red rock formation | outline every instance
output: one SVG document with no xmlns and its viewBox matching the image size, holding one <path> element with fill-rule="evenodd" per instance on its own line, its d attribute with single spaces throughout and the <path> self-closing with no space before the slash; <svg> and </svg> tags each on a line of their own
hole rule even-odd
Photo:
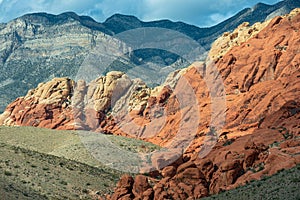
<svg viewBox="0 0 300 200">
<path fill-rule="evenodd" d="M 226 89 L 227 110 L 226 124 L 217 143 L 203 159 L 198 156 L 198 151 L 203 143 L 203 134 L 199 133 L 186 153 L 191 156 L 189 161 L 181 164 L 169 166 L 159 171 L 164 178 L 153 183 L 154 199 L 164 199 L 169 198 L 178 199 L 197 198 L 225 190 L 231 189 L 244 184 L 253 179 L 259 179 L 263 176 L 271 175 L 282 169 L 291 168 L 300 162 L 300 103 L 299 99 L 300 91 L 300 69 L 299 44 L 300 14 L 293 17 L 282 18 L 278 17 L 272 20 L 265 29 L 259 32 L 256 36 L 233 48 L 222 58 L 215 62 L 216 67 L 220 70 Z M 207 123 L 201 123 L 200 127 L 208 125 L 206 113 L 203 108 L 208 107 L 207 96 L 201 99 L 205 86 L 196 68 L 190 68 L 184 75 L 190 82 L 202 104 L 201 108 Z M 152 141 L 165 144 L 155 136 Z M 168 135 L 167 127 L 162 135 Z M 166 107 L 171 106 L 166 103 Z M 174 98 L 171 94 L 170 99 Z"/>
<path fill-rule="evenodd" d="M 132 193 L 132 189 L 134 181 L 132 177 L 128 175 L 123 175 L 119 181 L 117 185 L 117 188 L 115 192 L 111 197 L 112 200 L 127 199 L 132 199 L 133 195 L 130 193 Z"/>
<path fill-rule="evenodd" d="M 12 103 L 8 106 L 4 113 L 0 117 L 0 124 L 8 125 L 23 126 L 32 126 L 48 128 L 55 129 L 62 129 L 67 130 L 74 129 L 73 122 L 74 121 L 73 112 L 69 105 L 71 104 L 71 95 L 74 85 L 74 81 L 67 78 L 56 78 L 51 81 L 46 83 L 42 83 L 35 89 L 29 91 L 25 97 L 21 97 L 17 99 Z"/>
<path fill-rule="evenodd" d="M 299 64 L 300 60 L 298 49 L 299 43 L 299 22 L 300 14 L 287 17 L 278 17 L 272 20 L 267 26 L 255 36 L 238 46 L 233 47 L 229 52 L 220 59 L 212 63 L 203 65 L 195 64 L 188 68 L 179 80 L 177 86 L 177 90 L 170 91 L 168 100 L 163 105 L 155 98 L 150 98 L 146 108 L 140 115 L 135 117 L 134 121 L 139 124 L 147 125 L 148 111 L 154 108 L 163 106 L 167 114 L 165 118 L 156 118 L 156 124 L 163 124 L 163 127 L 156 126 L 152 127 L 152 136 L 145 131 L 142 133 L 135 133 L 132 135 L 142 135 L 148 141 L 164 146 L 175 147 L 171 144 L 175 139 L 182 142 L 180 136 L 175 134 L 180 132 L 180 126 L 182 121 L 191 126 L 195 121 L 182 118 L 191 107 L 178 103 L 178 96 L 186 91 L 185 82 L 193 89 L 195 97 L 185 93 L 185 101 L 196 98 L 198 103 L 196 106 L 200 116 L 197 123 L 199 125 L 195 135 L 189 136 L 197 138 L 191 146 L 190 152 L 199 151 L 204 138 L 203 137 L 209 130 L 212 115 L 211 108 L 213 104 L 207 82 L 213 82 L 214 77 L 210 76 L 212 68 L 216 68 L 220 71 L 225 87 L 227 108 L 219 112 L 226 112 L 226 124 L 223 130 L 220 134 L 226 133 L 229 138 L 253 133 L 253 131 L 261 125 L 267 115 L 275 112 L 287 102 L 298 98 L 300 94 Z M 111 127 L 103 127 L 109 132 L 127 135 L 122 133 L 123 127 L 119 128 L 119 123 L 113 123 Z M 125 132 L 135 132 L 131 129 L 125 129 Z M 183 135 L 182 138 L 187 138 L 187 135 Z"/>
<path fill-rule="evenodd" d="M 223 190 L 228 190 L 244 184 L 254 179 L 259 179 L 263 176 L 271 175 L 283 169 L 287 169 L 293 167 L 300 162 L 300 131 L 289 132 L 286 127 L 298 125 L 300 121 L 300 103 L 296 103 L 295 100 L 287 103 L 274 115 L 267 116 L 263 123 L 262 127 L 257 129 L 251 134 L 221 141 L 216 144 L 210 153 L 203 158 L 195 156 L 188 161 L 179 165 L 171 165 L 161 170 L 162 179 L 152 180 L 154 185 L 152 188 L 154 192 L 154 199 L 164 199 L 168 198 L 173 199 L 195 199 L 219 192 Z M 132 200 L 137 196 L 131 191 Z M 118 190 L 117 188 L 114 195 L 118 195 Z M 286 113 L 284 116 L 277 113 Z M 280 120 L 280 125 L 276 122 Z"/>
</svg>

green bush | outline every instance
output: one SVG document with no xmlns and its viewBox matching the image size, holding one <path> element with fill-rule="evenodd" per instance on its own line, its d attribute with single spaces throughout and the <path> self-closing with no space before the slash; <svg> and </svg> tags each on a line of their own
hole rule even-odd
<svg viewBox="0 0 300 200">
<path fill-rule="evenodd" d="M 8 171 L 6 171 L 3 173 L 7 176 L 12 176 L 13 175 L 12 172 Z"/>
<path fill-rule="evenodd" d="M 59 182 L 61 183 L 60 184 L 64 185 L 68 185 L 69 184 L 65 181 L 63 180 Z"/>
</svg>

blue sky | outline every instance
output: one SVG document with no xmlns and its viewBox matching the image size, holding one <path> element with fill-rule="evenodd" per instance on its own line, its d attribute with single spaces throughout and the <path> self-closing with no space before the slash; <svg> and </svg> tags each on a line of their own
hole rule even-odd
<svg viewBox="0 0 300 200">
<path fill-rule="evenodd" d="M 39 12 L 46 12 L 54 14 L 59 14 L 68 11 L 73 11 L 80 15 L 89 15 L 99 22 L 103 22 L 107 18 L 116 13 L 134 15 L 142 20 L 146 21 L 162 19 L 169 19 L 175 21 L 181 21 L 199 26 L 210 26 L 216 24 L 233 15 L 242 9 L 247 7 L 251 7 L 260 2 L 268 4 L 273 4 L 278 2 L 281 0 L 83 0 L 85 1 L 79 0 L 0 0 L 0 22 L 7 22 L 26 13 Z"/>
</svg>

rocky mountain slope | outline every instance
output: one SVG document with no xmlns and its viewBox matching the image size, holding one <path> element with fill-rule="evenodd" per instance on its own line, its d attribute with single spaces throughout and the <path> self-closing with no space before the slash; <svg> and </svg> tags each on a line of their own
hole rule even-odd
<svg viewBox="0 0 300 200">
<path fill-rule="evenodd" d="M 51 82 L 41 83 L 35 90 L 30 90 L 25 97 L 21 97 L 11 104 L 1 116 L 2 123 L 8 125 L 31 125 L 51 128 L 99 130 L 123 135 L 120 121 L 125 120 L 128 124 L 130 119 L 125 119 L 126 115 L 120 115 L 123 107 L 137 120 L 153 119 L 152 115 L 160 108 L 173 109 L 178 105 L 178 91 L 183 78 L 187 79 L 193 88 L 200 106 L 200 112 L 203 117 L 200 121 L 201 129 L 207 128 L 211 102 L 209 102 L 210 95 L 205 82 L 210 78 L 209 74 L 215 65 L 221 73 L 223 78 L 226 95 L 227 117 L 226 132 L 235 131 L 237 126 L 245 126 L 245 133 L 261 124 L 265 115 L 274 112 L 287 101 L 296 99 L 297 93 L 297 80 L 298 64 L 297 41 L 298 33 L 293 30 L 297 23 L 293 21 L 294 25 L 286 23 L 282 25 L 283 22 L 297 18 L 299 10 L 295 10 L 291 14 L 273 19 L 265 28 L 240 45 L 234 46 L 223 57 L 216 60 L 212 63 L 195 63 L 188 68 L 171 73 L 164 85 L 151 89 L 139 79 L 132 80 L 122 72 L 110 72 L 106 75 L 88 83 L 82 80 L 76 83 L 68 78 L 54 78 Z M 180 118 L 174 113 L 167 113 L 167 124 L 179 126 Z M 164 135 L 166 141 L 170 135 L 166 133 L 170 130 L 162 131 L 169 126 L 165 126 L 160 134 Z M 162 138 L 158 141 L 153 138 L 153 142 L 163 144 Z M 144 135 L 146 130 L 132 135 Z M 115 121 L 117 117 L 121 117 L 123 120 Z M 248 107 L 245 108 L 245 101 Z M 252 54 L 244 53 L 248 51 Z M 241 33 L 239 36 L 244 37 Z"/>
<path fill-rule="evenodd" d="M 157 21 L 153 22 L 145 22 L 141 21 L 135 17 L 131 16 L 125 16 L 118 14 L 114 15 L 106 20 L 103 24 L 107 28 L 115 33 L 119 33 L 128 30 L 136 28 L 147 27 L 157 27 L 166 28 L 174 30 L 181 32 L 198 41 L 206 48 L 209 49 L 212 42 L 223 33 L 227 31 L 231 31 L 244 22 L 249 22 L 251 25 L 257 22 L 262 22 L 273 17 L 286 14 L 290 12 L 294 8 L 300 7 L 300 1 L 296 0 L 285 0 L 273 5 L 269 5 L 261 3 L 257 4 L 252 8 L 248 8 L 244 9 L 232 17 L 219 24 L 212 27 L 204 28 L 200 28 L 193 26 L 180 22 L 172 22 L 168 20 Z"/>
<path fill-rule="evenodd" d="M 229 19 L 213 27 L 207 28 L 200 28 L 180 22 L 173 22 L 166 20 L 151 22 L 143 22 L 136 18 L 131 16 L 117 15 L 112 16 L 103 23 L 98 23 L 89 17 L 83 16 L 79 16 L 74 13 L 64 13 L 60 15 L 54 15 L 43 13 L 29 14 L 16 19 L 6 24 L 0 24 L 0 67 L 1 71 L 0 76 L 0 109 L 2 112 L 7 104 L 17 97 L 25 95 L 24 91 L 35 87 L 38 83 L 51 80 L 54 77 L 60 77 L 67 76 L 73 78 L 76 76 L 78 69 L 90 52 L 94 50 L 97 51 L 96 46 L 109 47 L 119 49 L 127 49 L 127 47 L 119 41 L 112 38 L 111 36 L 126 30 L 143 27 L 152 27 L 165 28 L 181 32 L 195 40 L 206 49 L 210 49 L 210 44 L 220 35 L 224 32 L 232 30 L 237 27 L 240 23 L 247 21 L 251 24 L 258 21 L 264 21 L 266 17 L 286 13 L 292 9 L 300 6 L 299 0 L 286 0 L 271 6 L 263 4 L 259 4 L 253 8 L 246 9 Z M 152 62 L 159 66 L 168 66 L 174 64 L 174 68 L 185 67 L 185 64 L 177 63 L 179 56 L 172 53 L 159 50 L 147 49 L 149 50 L 139 50 L 129 56 L 120 56 L 114 57 L 109 59 L 118 60 L 106 72 L 110 70 L 116 70 L 127 71 L 129 66 L 142 65 L 148 62 Z"/>
<path fill-rule="evenodd" d="M 194 141 L 194 145 L 190 146 L 191 157 L 187 156 L 188 152 L 180 159 L 159 171 L 159 175 L 154 178 L 141 175 L 134 178 L 124 175 L 118 183 L 114 194 L 108 198 L 115 199 L 123 198 L 131 199 L 135 198 L 146 199 L 196 199 L 240 186 L 252 180 L 275 174 L 278 170 L 290 168 L 300 162 L 300 132 L 299 128 L 300 104 L 298 99 L 300 82 L 299 54 L 297 48 L 299 40 L 300 16 L 298 9 L 297 15 L 275 18 L 263 29 L 250 39 L 232 48 L 223 57 L 216 60 L 215 64 L 220 71 L 225 84 L 227 100 L 227 117 L 226 124 L 217 143 L 206 156 L 202 157 L 195 152 L 201 143 L 201 133 Z M 195 76 L 194 70 L 189 76 Z"/>
<path fill-rule="evenodd" d="M 4 125 L 34 126 L 58 129 L 71 129 L 88 130 L 142 139 L 172 150 L 167 154 L 151 154 L 150 165 L 141 167 L 140 172 L 152 171 L 151 176 L 138 175 L 134 179 L 127 175 L 121 178 L 111 199 L 127 198 L 154 199 L 172 198 L 177 199 L 198 198 L 237 187 L 253 179 L 259 179 L 263 176 L 275 174 L 278 170 L 292 167 L 299 163 L 300 109 L 299 97 L 300 93 L 300 74 L 299 39 L 300 19 L 299 8 L 287 15 L 273 18 L 253 35 L 239 32 L 227 33 L 234 36 L 232 40 L 241 42 L 235 43 L 230 40 L 222 56 L 217 52 L 214 60 L 203 63 L 194 63 L 190 67 L 171 73 L 164 85 L 151 89 L 139 79 L 131 80 L 125 73 L 113 71 L 90 82 L 80 80 L 76 82 L 68 78 L 56 78 L 49 82 L 40 84 L 36 89 L 29 91 L 25 97 L 20 97 L 8 106 L 0 118 L 0 123 Z M 222 79 L 223 85 L 218 81 L 218 77 Z M 224 116 L 224 123 L 218 116 Z M 217 68 L 219 75 L 213 69 Z M 249 33 L 250 28 L 245 29 Z M 191 101 L 194 97 L 197 101 Z M 210 83 L 214 83 L 212 88 Z"/>
<path fill-rule="evenodd" d="M 0 31 L 1 48 L 0 55 L 1 73 L 0 77 L 1 87 L 1 100 L 2 106 L 14 97 L 19 96 L 24 93 L 24 90 L 35 87 L 37 83 L 56 77 L 69 76 L 75 77 L 78 70 L 84 59 L 92 49 L 99 43 L 109 44 L 116 47 L 122 46 L 121 42 L 112 39 L 99 24 L 95 22 L 90 18 L 80 17 L 73 13 L 66 13 L 57 16 L 46 14 L 34 14 L 26 15 L 10 22 L 3 27 Z"/>
</svg>

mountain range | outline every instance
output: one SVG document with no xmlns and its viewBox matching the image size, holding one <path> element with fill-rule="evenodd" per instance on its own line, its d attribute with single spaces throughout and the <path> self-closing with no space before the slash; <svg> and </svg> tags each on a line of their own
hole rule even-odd
<svg viewBox="0 0 300 200">
<path fill-rule="evenodd" d="M 299 1 L 286 0 L 271 6 L 260 3 L 252 8 L 243 10 L 231 18 L 213 27 L 201 28 L 179 22 L 164 21 L 144 22 L 135 17 L 116 14 L 100 24 L 88 16 L 80 16 L 71 12 L 55 15 L 44 13 L 27 14 L 6 24 L 0 24 L 0 54 L 1 58 L 0 89 L 0 100 L 5 110 L 0 116 L 0 196 L 5 199 L 106 199 L 110 200 L 129 199 L 198 199 L 228 191 L 222 194 L 221 198 L 244 188 L 254 187 L 255 191 L 233 196 L 237 199 L 275 198 L 290 199 L 299 199 L 300 167 L 300 52 L 300 8 Z M 187 41 L 179 34 L 190 36 Z M 184 50 L 191 54 L 181 56 Z M 141 48 L 134 49 L 142 42 Z"/>
<path fill-rule="evenodd" d="M 16 169 L 7 158 L 7 153 L 11 147 L 7 145 L 18 145 L 25 148 L 34 147 L 43 153 L 63 156 L 87 162 L 85 154 L 78 150 L 77 142 L 56 130 L 75 130 L 80 137 L 80 144 L 99 161 L 104 165 L 117 170 L 132 173 L 139 173 L 134 178 L 128 174 L 123 174 L 113 191 L 107 194 L 103 191 L 98 193 L 90 192 L 91 195 L 113 200 L 124 199 L 197 199 L 232 189 L 256 180 L 271 176 L 282 170 L 294 167 L 300 163 L 300 87 L 300 56 L 299 52 L 300 8 L 296 8 L 286 15 L 274 17 L 262 23 L 257 23 L 250 26 L 246 23 L 239 25 L 234 31 L 225 33 L 214 42 L 209 54 L 213 60 L 192 63 L 189 67 L 177 70 L 169 75 L 165 84 L 150 89 L 141 79 L 131 79 L 125 72 L 111 71 L 91 81 L 73 80 L 67 77 L 57 77 L 45 83 L 39 83 L 37 87 L 28 91 L 26 96 L 18 98 L 8 105 L 4 113 L 0 115 L 0 125 L 4 125 L 1 136 L 6 146 L 2 145 L 4 153 L 0 170 L 7 180 L 13 180 L 18 183 L 22 182 L 24 176 L 18 172 L 18 177 L 12 175 L 21 168 L 28 170 L 28 165 L 23 165 Z M 133 154 L 128 150 L 146 149 L 150 146 L 139 142 L 139 147 L 128 147 L 123 143 L 108 142 L 105 138 L 109 135 L 125 139 L 132 138 L 127 144 L 135 143 L 134 139 L 142 140 L 154 144 L 152 151 L 146 154 Z M 54 188 L 55 184 L 46 185 L 46 190 L 54 191 L 47 194 L 39 190 L 30 195 L 44 194 L 50 197 L 66 194 L 69 188 L 75 188 L 73 194 L 82 192 L 72 180 L 62 182 L 67 188 Z M 26 170 L 25 175 L 38 175 L 35 183 L 43 182 L 45 172 L 30 173 Z M 288 188 L 288 199 L 298 199 L 299 191 Z M 277 185 L 268 196 L 273 197 L 286 188 Z M 29 152 L 21 155 L 14 151 L 13 158 L 33 155 Z M 53 129 L 49 134 L 33 127 Z M 299 177 L 290 181 L 294 185 L 299 184 Z M 31 162 L 46 164 L 38 159 L 31 159 Z M 32 126 L 26 133 L 23 126 Z M 96 186 L 89 184 L 91 190 L 95 191 Z M 31 163 L 35 170 L 41 166 Z M 61 164 L 50 166 L 55 170 Z M 69 172 L 63 171 L 62 178 Z M 15 130 L 11 126 L 17 126 Z"/>
<path fill-rule="evenodd" d="M 76 75 L 80 66 L 89 54 L 98 46 L 107 46 L 118 49 L 126 49 L 130 52 L 130 47 L 114 36 L 124 31 L 144 27 L 149 27 L 164 28 L 180 32 L 188 36 L 199 43 L 204 49 L 209 50 L 211 44 L 215 39 L 226 31 L 230 31 L 236 28 L 241 23 L 246 21 L 252 24 L 280 14 L 286 14 L 292 9 L 300 6 L 300 0 L 286 0 L 273 5 L 268 5 L 260 3 L 252 8 L 248 8 L 241 11 L 232 17 L 215 26 L 207 28 L 201 28 L 181 22 L 173 22 L 168 20 L 164 20 L 149 22 L 144 22 L 133 16 L 115 14 L 102 23 L 97 22 L 88 16 L 80 16 L 71 12 L 63 13 L 59 15 L 55 15 L 44 13 L 38 13 L 28 14 L 6 23 L 0 24 L 0 85 L 1 89 L 0 94 L 0 111 L 3 111 L 6 105 L 14 99 L 19 96 L 25 95 L 24 91 L 36 87 L 38 83 L 47 81 L 54 77 L 62 77 L 66 76 L 74 78 Z M 150 62 L 159 67 L 171 66 L 173 70 L 185 67 L 190 64 L 180 60 L 179 56 L 172 53 L 161 50 L 153 49 L 139 49 L 130 54 L 111 58 L 114 62 L 108 67 L 105 73 L 112 70 L 126 71 L 134 66 L 144 65 Z M 144 73 L 153 74 L 150 79 L 157 73 L 157 70 L 150 69 L 146 69 Z M 150 86 L 158 84 L 150 82 Z"/>
</svg>

